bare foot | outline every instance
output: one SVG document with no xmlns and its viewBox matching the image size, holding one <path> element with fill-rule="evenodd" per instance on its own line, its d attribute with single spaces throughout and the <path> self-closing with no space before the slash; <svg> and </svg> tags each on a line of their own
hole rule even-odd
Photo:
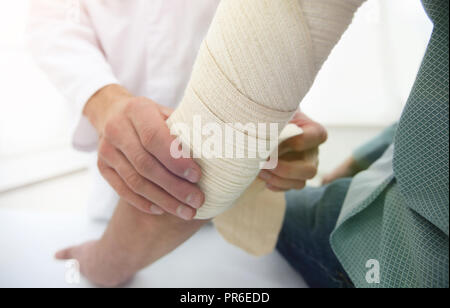
<svg viewBox="0 0 450 308">
<path fill-rule="evenodd" d="M 83 276 L 96 285 L 104 287 L 117 287 L 126 283 L 131 280 L 134 275 L 138 271 L 137 267 L 132 264 L 133 259 L 125 256 L 124 253 L 119 250 L 109 251 L 106 245 L 102 245 L 101 241 L 92 241 L 81 245 L 68 248 L 60 251 L 55 254 L 55 258 L 59 260 L 67 260 L 74 259 L 78 261 L 80 265 L 80 271 Z"/>
<path fill-rule="evenodd" d="M 122 199 L 117 206 L 115 213 L 101 239 L 65 249 L 57 253 L 55 257 L 60 260 L 76 259 L 80 264 L 80 273 L 96 285 L 107 287 L 117 287 L 131 280 L 138 271 L 152 264 L 172 251 L 187 240 L 207 222 L 198 220 L 186 221 L 171 215 L 165 214 L 160 216 L 148 215 L 127 204 Z"/>
</svg>

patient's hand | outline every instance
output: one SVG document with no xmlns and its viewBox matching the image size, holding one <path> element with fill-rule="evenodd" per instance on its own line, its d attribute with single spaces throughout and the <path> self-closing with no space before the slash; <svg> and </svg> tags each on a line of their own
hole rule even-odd
<svg viewBox="0 0 450 308">
<path fill-rule="evenodd" d="M 82 245 L 69 248 L 56 253 L 55 257 L 60 260 L 75 259 L 80 263 L 81 274 L 93 283 L 101 286 L 114 287 L 126 283 L 140 270 L 150 265 L 176 248 L 188 239 L 208 221 L 186 221 L 169 214 L 158 216 L 148 215 L 127 204 L 125 201 L 121 200 L 107 229 L 100 240 L 86 243 Z"/>
<path fill-rule="evenodd" d="M 281 153 L 290 151 L 280 157 L 278 165 L 274 170 L 262 170 L 259 177 L 267 183 L 267 187 L 274 191 L 286 191 L 292 189 L 301 189 L 305 187 L 306 181 L 313 178 L 317 174 L 319 146 L 327 140 L 327 131 L 322 125 L 312 120 L 299 110 L 291 122 L 302 128 L 304 132 L 302 135 L 294 137 L 281 144 L 279 151 Z"/>
</svg>

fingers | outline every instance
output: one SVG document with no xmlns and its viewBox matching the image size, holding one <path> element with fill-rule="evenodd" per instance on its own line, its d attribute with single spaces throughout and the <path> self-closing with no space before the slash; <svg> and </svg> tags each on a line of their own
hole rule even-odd
<svg viewBox="0 0 450 308">
<path fill-rule="evenodd" d="M 299 152 L 315 148 L 324 143 L 327 139 L 328 135 L 325 127 L 309 118 L 308 116 L 299 110 L 295 114 L 291 122 L 291 123 L 295 124 L 303 129 L 303 134 L 299 136 L 289 139 L 283 144 L 286 145 L 292 149 Z"/>
<path fill-rule="evenodd" d="M 266 170 L 264 170 L 260 173 L 259 177 L 267 183 L 267 187 L 272 190 L 277 191 L 287 191 L 293 189 L 302 189 L 306 186 L 306 181 L 304 180 L 293 180 L 282 178 Z"/>
<path fill-rule="evenodd" d="M 133 192 L 125 183 L 117 173 L 103 161 L 99 160 L 98 165 L 99 170 L 102 175 L 119 195 L 130 204 L 139 210 L 143 212 L 148 214 L 159 215 L 163 214 L 163 210 L 156 205 L 142 197 Z"/>
<path fill-rule="evenodd" d="M 319 124 L 314 122 L 300 127 L 303 129 L 303 134 L 289 139 L 285 141 L 284 145 L 294 150 L 299 152 L 316 148 L 318 147 L 327 140 L 327 132 L 325 128 Z"/>
<path fill-rule="evenodd" d="M 196 214 L 196 210 L 187 205 L 183 204 L 156 185 L 146 180 L 135 171 L 127 160 L 125 158 L 118 166 L 116 171 L 102 161 L 99 161 L 99 168 L 102 174 L 123 199 L 145 213 L 158 214 L 162 214 L 161 209 L 167 212 L 177 216 L 185 220 L 192 220 Z"/>
<path fill-rule="evenodd" d="M 130 112 L 129 117 L 144 148 L 155 157 L 170 171 L 178 176 L 187 180 L 193 183 L 197 183 L 200 179 L 202 174 L 199 166 L 191 158 L 183 158 L 175 159 L 170 153 L 171 144 L 176 138 L 170 135 L 170 131 L 161 115 L 154 112 L 153 108 L 149 108 L 147 112 Z"/>
<path fill-rule="evenodd" d="M 160 215 L 165 211 L 186 220 L 192 219 L 196 213 L 196 209 L 201 207 L 205 200 L 205 196 L 195 184 L 201 179 L 201 168 L 191 159 L 177 159 L 173 158 L 170 151 L 172 142 L 176 138 L 171 136 L 166 121 L 172 112 L 171 108 L 164 108 L 145 98 L 131 98 L 123 108 L 109 117 L 102 131 L 99 153 L 99 169 L 103 176 L 122 198 L 143 212 Z"/>
<path fill-rule="evenodd" d="M 318 152 L 317 148 L 312 150 L 306 151 L 300 153 L 296 152 L 291 152 L 286 154 L 281 157 L 276 168 L 272 170 L 262 170 L 258 177 L 266 182 L 268 188 L 274 191 L 285 191 L 293 189 L 302 189 L 306 186 L 306 181 L 315 177 L 317 173 L 318 161 Z"/>
<path fill-rule="evenodd" d="M 180 203 L 184 203 L 196 209 L 200 208 L 205 201 L 205 197 L 202 191 L 195 185 L 178 177 L 170 172 L 156 159 L 151 155 L 137 142 L 135 138 L 127 138 L 119 147 L 124 154 L 123 154 L 106 141 L 102 142 L 99 149 L 99 155 L 110 167 L 114 168 L 125 181 L 137 193 L 136 189 L 143 184 L 142 182 L 148 181 L 155 184 L 167 192 L 167 194 L 177 199 Z M 141 195 L 146 198 L 151 200 L 152 195 Z"/>
<path fill-rule="evenodd" d="M 292 162 L 281 160 L 280 159 L 276 168 L 270 171 L 273 174 L 281 178 L 292 180 L 303 180 L 303 181 L 311 179 L 315 177 L 317 173 L 317 164 L 312 161 L 294 161 Z"/>
<path fill-rule="evenodd" d="M 280 159 L 276 168 L 270 171 L 265 170 L 260 173 L 259 177 L 267 183 L 267 187 L 274 191 L 286 191 L 292 189 L 301 189 L 305 187 L 306 181 L 315 177 L 317 173 L 318 161 L 318 147 L 327 140 L 327 131 L 323 126 L 312 120 L 299 110 L 294 116 L 291 123 L 295 124 L 303 129 L 303 134 L 289 139 L 280 145 L 280 152 L 286 152 Z"/>
</svg>

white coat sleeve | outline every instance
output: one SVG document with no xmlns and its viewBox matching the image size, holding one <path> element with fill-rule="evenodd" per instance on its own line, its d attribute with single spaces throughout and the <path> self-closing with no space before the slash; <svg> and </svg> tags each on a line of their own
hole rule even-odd
<svg viewBox="0 0 450 308">
<path fill-rule="evenodd" d="M 105 57 L 82 1 L 73 2 L 76 7 L 67 7 L 72 1 L 50 0 L 31 0 L 29 21 L 27 27 L 27 45 L 39 67 L 44 71 L 50 80 L 73 106 L 77 116 L 77 121 L 73 141 L 75 148 L 88 151 L 96 148 L 98 136 L 89 122 L 82 114 L 84 106 L 91 96 L 108 84 L 117 84 L 118 82 L 112 70 Z"/>
</svg>

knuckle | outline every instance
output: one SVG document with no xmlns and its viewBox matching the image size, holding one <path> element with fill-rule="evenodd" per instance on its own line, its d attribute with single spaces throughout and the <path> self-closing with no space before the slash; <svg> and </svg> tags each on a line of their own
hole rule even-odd
<svg viewBox="0 0 450 308">
<path fill-rule="evenodd" d="M 100 145 L 98 150 L 99 156 L 104 157 L 110 157 L 112 149 L 110 144 L 103 140 Z"/>
<path fill-rule="evenodd" d="M 134 114 L 138 112 L 140 113 L 142 109 L 140 109 L 144 106 L 148 106 L 149 103 L 152 103 L 152 101 L 144 97 L 138 97 L 140 96 L 136 97 L 133 97 L 129 99 L 127 105 L 126 105 L 124 110 L 127 115 Z"/>
<path fill-rule="evenodd" d="M 135 98 L 131 98 L 128 102 L 124 108 L 124 113 L 127 115 L 133 114 L 135 112 L 136 108 Z"/>
<path fill-rule="evenodd" d="M 133 97 L 129 99 L 124 109 L 126 113 L 132 113 L 136 111 L 136 109 L 139 105 L 141 101 L 141 98 L 139 97 Z"/>
<path fill-rule="evenodd" d="M 148 128 L 143 129 L 141 133 L 142 143 L 144 147 L 148 150 L 150 150 L 152 147 L 157 134 L 157 130 L 152 127 L 148 127 Z"/>
<path fill-rule="evenodd" d="M 146 172 L 150 172 L 155 168 L 154 164 L 155 165 L 154 161 L 146 154 L 144 153 L 140 153 L 136 155 L 134 159 L 134 162 L 138 171 L 143 173 Z"/>
<path fill-rule="evenodd" d="M 120 133 L 120 120 L 116 118 L 109 121 L 105 126 L 104 133 L 106 138 L 111 139 L 115 139 Z"/>
<path fill-rule="evenodd" d="M 143 183 L 142 179 L 137 173 L 133 172 L 125 178 L 126 183 L 135 191 L 141 191 Z"/>
</svg>

